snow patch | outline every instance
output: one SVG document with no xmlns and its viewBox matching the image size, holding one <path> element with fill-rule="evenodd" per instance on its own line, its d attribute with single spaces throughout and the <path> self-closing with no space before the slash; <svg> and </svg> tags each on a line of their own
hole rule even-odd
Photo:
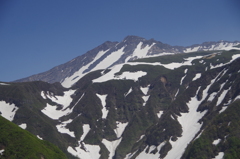
<svg viewBox="0 0 240 159">
<path fill-rule="evenodd" d="M 194 81 L 200 78 L 201 77 L 201 73 L 197 73 L 193 79 L 192 81 Z"/>
<path fill-rule="evenodd" d="M 26 129 L 27 128 L 27 124 L 25 123 L 21 123 L 23 124 L 17 125 L 23 129 Z"/>
<path fill-rule="evenodd" d="M 157 114 L 158 118 L 162 118 L 161 117 L 163 113 L 163 111 L 159 111 Z"/>
<path fill-rule="evenodd" d="M 74 156 L 79 158 L 82 159 L 82 158 L 87 159 L 96 159 L 100 158 L 100 147 L 97 145 L 93 145 L 85 144 L 83 141 L 80 145 L 80 141 L 79 144 L 80 146 L 81 144 L 85 147 L 83 148 L 82 148 L 79 146 L 74 148 L 74 150 L 70 145 L 67 149 L 68 152 Z"/>
<path fill-rule="evenodd" d="M 80 141 L 83 141 L 86 136 L 90 130 L 90 125 L 88 124 L 83 124 L 83 133 L 80 139 Z"/>
<path fill-rule="evenodd" d="M 66 128 L 66 125 L 71 122 L 72 122 L 72 119 L 68 119 L 70 120 L 65 121 L 58 125 L 56 125 L 57 129 L 60 133 L 67 134 L 74 138 L 75 138 L 74 132 L 69 130 L 70 129 Z"/>
<path fill-rule="evenodd" d="M 231 86 L 228 90 L 224 90 L 220 96 L 219 96 L 216 106 L 219 106 L 222 102 L 229 90 L 230 88 L 231 90 Z"/>
<path fill-rule="evenodd" d="M 148 101 L 148 100 L 150 96 L 150 95 L 146 96 L 142 96 L 142 98 L 144 101 L 143 106 L 145 106 L 147 101 Z"/>
<path fill-rule="evenodd" d="M 134 80 L 135 82 L 138 81 L 139 78 L 143 76 L 147 75 L 147 73 L 142 71 L 137 71 L 135 72 L 123 72 L 121 75 L 117 76 L 114 77 L 115 80 L 118 80 L 122 79 L 127 80 Z"/>
<path fill-rule="evenodd" d="M 218 145 L 220 143 L 221 139 L 217 139 L 213 141 L 212 144 L 214 145 Z"/>
<path fill-rule="evenodd" d="M 114 130 L 117 136 L 117 138 L 121 137 L 123 132 L 124 132 L 125 129 L 128 124 L 128 122 L 126 123 L 122 123 L 117 121 L 116 124 L 117 124 L 117 128 L 115 129 Z"/>
<path fill-rule="evenodd" d="M 135 142 L 140 142 L 138 141 L 142 140 L 142 138 L 146 135 L 141 135 L 140 138 Z"/>
<path fill-rule="evenodd" d="M 102 142 L 108 150 L 110 154 L 109 153 L 108 159 L 113 159 L 111 158 L 115 155 L 115 151 L 122 139 L 121 137 L 120 139 L 113 141 L 109 141 L 105 139 L 102 140 Z"/>
<path fill-rule="evenodd" d="M 41 140 L 43 140 L 43 138 L 41 138 L 38 134 L 37 137 Z"/>
<path fill-rule="evenodd" d="M 155 146 L 150 146 L 149 151 L 148 152 L 150 153 L 146 153 L 146 149 L 149 147 L 147 147 L 135 158 L 138 159 L 148 159 L 146 158 L 153 159 L 159 159 L 160 154 L 158 154 L 158 153 L 165 144 L 165 142 L 161 143 L 157 148 L 157 152 L 154 154 L 150 152 L 152 151 L 157 147 Z"/>
<path fill-rule="evenodd" d="M 10 121 L 13 121 L 15 115 L 18 109 L 19 108 L 14 105 L 16 104 L 11 104 L 7 103 L 4 101 L 0 101 L 0 115 Z"/>
<path fill-rule="evenodd" d="M 105 82 L 111 80 L 120 80 L 124 79 L 137 81 L 138 79 L 139 78 L 146 75 L 147 73 L 142 71 L 132 72 L 124 72 L 120 75 L 115 75 L 116 73 L 120 71 L 123 65 L 124 64 L 121 64 L 113 66 L 111 70 L 107 73 L 100 77 L 91 81 L 93 81 L 93 83 L 98 83 Z"/>
<path fill-rule="evenodd" d="M 125 97 L 130 93 L 132 92 L 132 87 L 131 87 L 128 92 L 124 94 Z"/>
<path fill-rule="evenodd" d="M 227 106 L 223 107 L 222 108 L 219 112 L 219 114 L 223 112 L 227 109 Z"/>
<path fill-rule="evenodd" d="M 3 149 L 1 150 L 0 151 L 0 155 L 3 155 L 4 149 Z"/>
<path fill-rule="evenodd" d="M 216 157 L 212 159 L 223 159 L 224 155 L 224 152 L 219 152 L 217 156 L 214 156 Z"/>
<path fill-rule="evenodd" d="M 147 101 L 148 101 L 149 97 L 149 95 L 147 96 L 149 90 L 149 86 L 151 85 L 146 86 L 148 87 L 140 87 L 141 90 L 145 96 L 142 96 L 142 98 L 144 101 L 143 106 L 145 106 Z"/>
<path fill-rule="evenodd" d="M 167 64 L 163 64 L 159 62 L 148 63 L 146 62 L 129 62 L 125 64 L 134 65 L 147 65 L 158 66 L 162 66 L 168 69 L 172 69 L 171 70 L 178 68 L 182 66 L 190 65 L 191 67 L 192 63 L 193 60 L 202 58 L 204 56 L 197 56 L 195 57 L 189 57 L 183 60 L 185 60 L 185 61 L 181 63 L 178 63 L 174 62 Z"/>
<path fill-rule="evenodd" d="M 118 60 L 121 58 L 121 57 L 125 52 L 122 51 L 126 48 L 124 47 L 122 47 L 122 48 L 114 52 L 113 52 L 104 59 L 96 66 L 90 71 L 93 71 L 103 69 L 105 69 L 109 67 L 113 64 Z"/>
<path fill-rule="evenodd" d="M 106 99 L 107 95 L 104 95 L 96 94 L 101 101 L 103 109 L 102 107 L 102 119 L 106 119 L 106 118 L 108 114 L 109 110 L 107 110 L 106 105 Z"/>
<path fill-rule="evenodd" d="M 57 109 L 58 107 L 59 106 L 51 105 L 47 103 L 46 107 L 42 110 L 41 111 L 50 118 L 57 120 L 58 119 L 63 116 L 65 116 L 71 113 L 75 107 L 76 105 L 81 99 L 84 95 L 84 94 L 82 95 L 75 105 L 71 108 L 68 107 L 72 101 L 71 94 L 72 96 L 75 92 L 75 90 L 70 90 L 66 92 L 64 92 L 64 96 L 50 96 L 49 93 L 47 94 L 46 95 L 47 98 L 58 104 L 62 105 L 62 107 L 61 109 Z"/>
<path fill-rule="evenodd" d="M 140 88 L 144 95 L 148 95 L 147 94 L 149 90 L 149 86 L 151 85 L 146 86 L 148 87 L 140 87 Z"/>
<path fill-rule="evenodd" d="M 216 79 L 216 78 L 212 80 L 210 85 L 208 85 L 206 89 L 203 92 L 203 98 L 199 102 L 196 97 L 197 96 L 192 97 L 188 103 L 187 104 L 189 108 L 189 112 L 187 113 L 181 113 L 181 116 L 178 117 L 178 120 L 182 127 L 183 132 L 181 137 L 179 137 L 177 141 L 173 141 L 169 140 L 172 146 L 172 149 L 170 150 L 165 158 L 166 159 L 170 159 L 177 158 L 182 155 L 186 147 L 200 130 L 200 129 L 202 125 L 198 121 L 205 115 L 207 111 L 206 110 L 202 112 L 197 112 L 198 107 L 203 100 L 207 97 L 207 93 L 210 87 Z M 197 93 L 200 89 L 200 86 L 197 91 Z"/>
<path fill-rule="evenodd" d="M 214 99 L 217 94 L 217 92 L 212 92 L 214 93 L 211 93 L 208 99 L 209 102 L 210 100 L 210 102 Z"/>
<path fill-rule="evenodd" d="M 184 78 L 185 78 L 187 74 L 186 74 L 188 70 L 189 69 L 185 69 L 184 71 L 185 75 L 181 78 L 180 83 L 181 86 L 182 84 L 182 82 Z"/>
<path fill-rule="evenodd" d="M 61 83 L 63 87 L 69 88 L 70 87 L 76 82 L 80 79 L 89 72 L 83 73 L 83 72 L 88 69 L 91 64 L 92 64 L 105 54 L 108 50 L 105 51 L 101 50 L 103 51 L 99 51 L 99 52 L 91 62 L 86 65 L 82 67 L 76 72 L 71 76 L 64 79 L 65 80 Z M 76 77 L 78 78 L 75 78 Z"/>
<path fill-rule="evenodd" d="M 11 84 L 4 83 L 0 83 L 0 85 L 9 85 Z"/>
<path fill-rule="evenodd" d="M 147 57 L 147 54 L 150 48 L 154 45 L 156 44 L 154 43 L 150 46 L 148 45 L 142 49 L 143 42 L 140 42 L 137 46 L 132 55 L 126 58 L 125 61 L 126 62 L 127 62 L 131 59 L 133 58 L 136 59 Z"/>
</svg>

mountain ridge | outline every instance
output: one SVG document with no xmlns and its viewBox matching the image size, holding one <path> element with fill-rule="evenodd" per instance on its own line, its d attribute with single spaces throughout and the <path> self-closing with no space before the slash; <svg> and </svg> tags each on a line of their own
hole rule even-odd
<svg viewBox="0 0 240 159">
<path fill-rule="evenodd" d="M 213 42 L 206 42 L 199 45 L 197 44 L 193 45 L 189 47 L 173 46 L 157 41 L 153 39 L 147 40 L 141 37 L 131 35 L 126 37 L 120 42 L 113 42 L 107 41 L 95 48 L 82 55 L 75 58 L 70 61 L 55 67 L 45 72 L 14 81 L 15 82 L 38 81 L 38 80 L 47 82 L 51 83 L 58 82 L 62 83 L 66 87 L 70 87 L 74 82 L 70 81 L 77 81 L 78 77 L 81 77 L 85 74 L 92 70 L 100 69 L 104 68 L 105 69 L 119 63 L 124 63 L 128 61 L 151 56 L 157 56 L 168 53 L 172 54 L 177 53 L 184 53 L 198 51 L 218 50 L 227 48 L 230 49 L 235 45 L 240 44 L 240 42 L 229 42 L 225 41 Z M 108 63 L 112 63 L 107 66 L 104 66 L 99 63 L 112 54 L 111 60 L 109 57 L 108 62 L 104 61 L 105 65 Z M 119 56 L 116 60 L 112 62 L 113 56 Z M 112 55 L 115 54 L 122 54 L 120 55 Z"/>
</svg>

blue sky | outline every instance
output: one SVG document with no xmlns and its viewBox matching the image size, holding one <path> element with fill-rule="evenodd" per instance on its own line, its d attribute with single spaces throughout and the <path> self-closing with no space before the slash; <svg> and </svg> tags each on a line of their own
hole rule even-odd
<svg viewBox="0 0 240 159">
<path fill-rule="evenodd" d="M 153 38 L 156 40 L 172 45 L 187 46 L 200 43 L 207 41 L 213 41 L 226 40 L 231 41 L 240 40 L 240 0 L 121 0 L 87 0 L 73 0 L 69 1 L 63 0 L 0 0 L 0 81 L 11 81 L 49 70 L 55 66 L 59 65 L 83 54 L 106 41 L 121 41 L 128 35 L 135 35 L 149 39 Z"/>
</svg>

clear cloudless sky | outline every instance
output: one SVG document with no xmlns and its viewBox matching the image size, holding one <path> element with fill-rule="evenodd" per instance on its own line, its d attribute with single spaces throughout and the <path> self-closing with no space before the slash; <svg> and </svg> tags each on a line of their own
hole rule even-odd
<svg viewBox="0 0 240 159">
<path fill-rule="evenodd" d="M 148 39 L 154 38 L 155 40 L 172 45 L 189 46 L 193 44 L 199 44 L 206 41 L 215 41 L 224 40 L 231 41 L 240 40 L 240 0 L 69 0 L 0 0 L 0 81 L 8 82 L 42 72 L 46 71 L 56 66 L 64 63 L 76 57 L 81 55 L 94 48 L 106 41 L 121 41 L 128 35 L 136 35 Z"/>
</svg>

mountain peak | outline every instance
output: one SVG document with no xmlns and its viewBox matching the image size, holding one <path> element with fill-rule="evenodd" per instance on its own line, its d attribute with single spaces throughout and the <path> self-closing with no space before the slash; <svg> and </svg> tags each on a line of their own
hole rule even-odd
<svg viewBox="0 0 240 159">
<path fill-rule="evenodd" d="M 146 39 L 138 36 L 132 35 L 128 35 L 130 36 L 125 37 L 123 41 L 133 42 L 134 41 L 145 41 Z"/>
</svg>

